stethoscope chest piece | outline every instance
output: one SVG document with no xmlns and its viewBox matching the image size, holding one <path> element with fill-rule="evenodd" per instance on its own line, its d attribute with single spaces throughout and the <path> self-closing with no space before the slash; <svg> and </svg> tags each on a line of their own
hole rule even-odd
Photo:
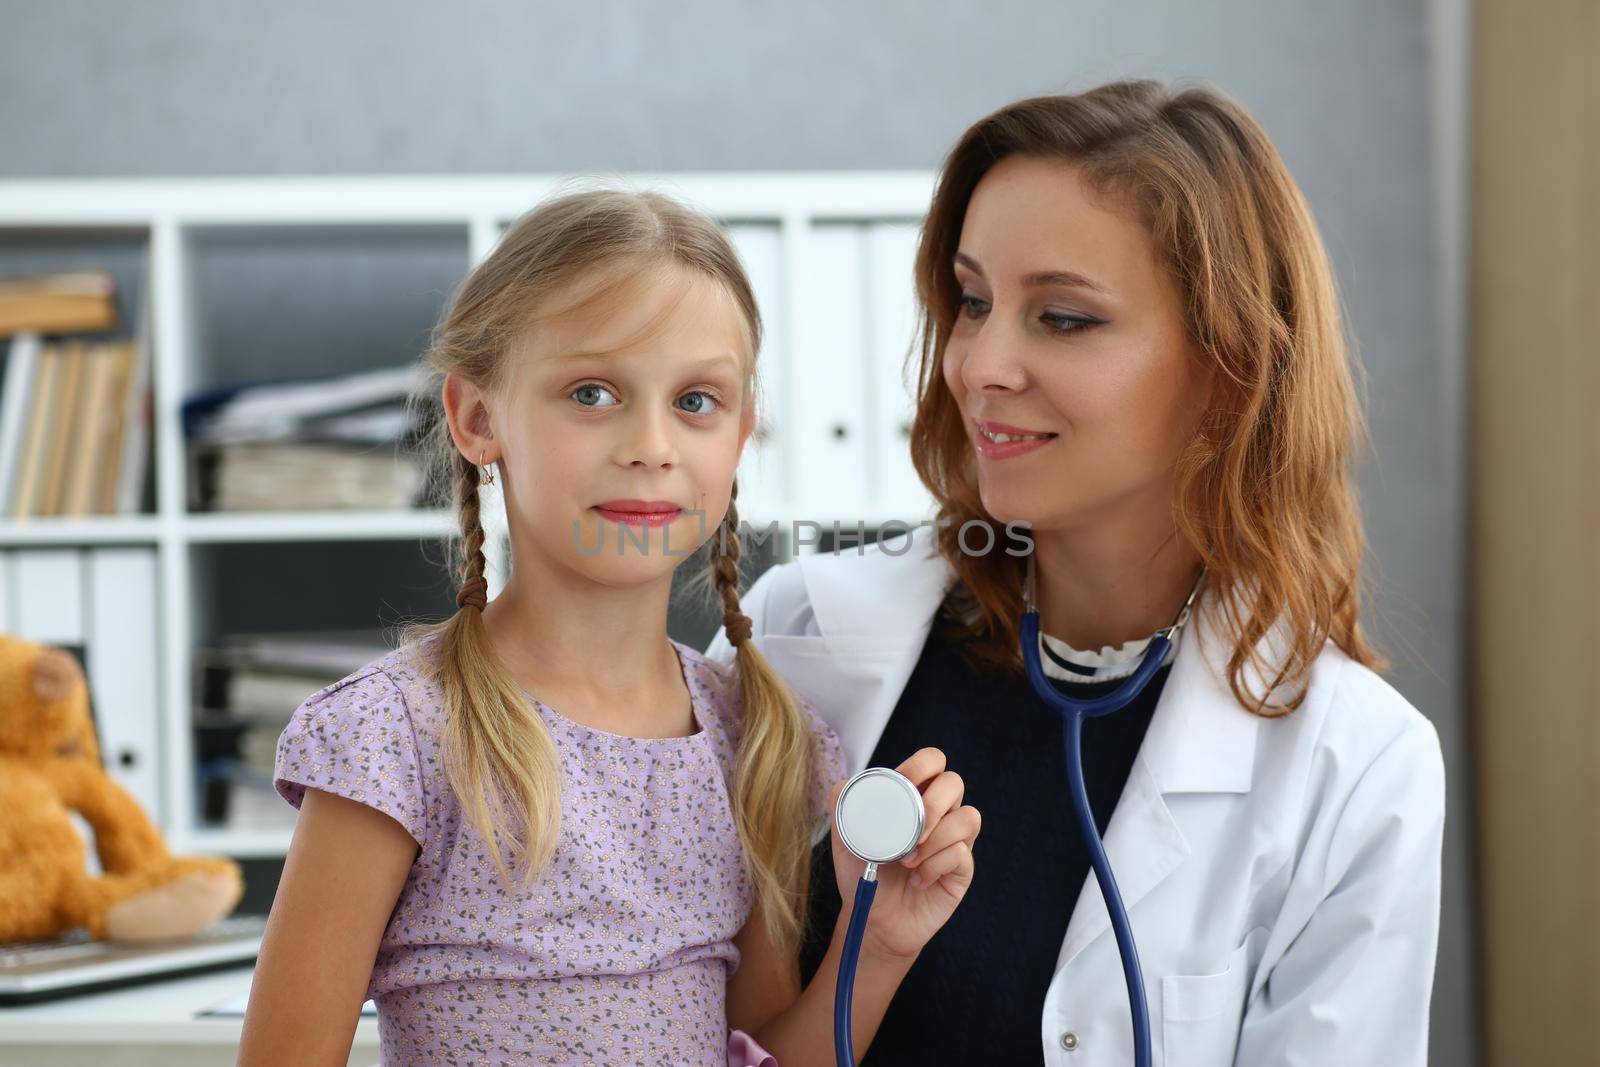
<svg viewBox="0 0 1600 1067">
<path fill-rule="evenodd" d="M 925 826 L 925 811 L 922 796 L 913 783 L 898 772 L 885 767 L 869 767 L 850 778 L 839 793 L 835 808 L 835 820 L 842 842 L 857 857 L 872 865 L 896 862 L 914 850 Z"/>
<path fill-rule="evenodd" d="M 836 1062 L 840 1067 L 854 1067 L 851 1016 L 855 970 L 869 914 L 877 888 L 877 866 L 893 863 L 913 852 L 926 826 L 923 796 L 909 779 L 888 767 L 868 767 L 850 778 L 841 789 L 835 803 L 834 821 L 841 840 L 849 851 L 867 864 L 859 881 L 841 954 L 836 986 L 834 1030 Z"/>
</svg>

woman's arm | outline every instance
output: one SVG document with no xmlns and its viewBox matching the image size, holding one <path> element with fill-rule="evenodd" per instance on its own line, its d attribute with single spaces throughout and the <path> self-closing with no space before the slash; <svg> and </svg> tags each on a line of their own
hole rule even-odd
<svg viewBox="0 0 1600 1067">
<path fill-rule="evenodd" d="M 1425 1067 L 1430 1003 L 1439 922 L 1442 833 L 1445 814 L 1444 766 L 1435 729 L 1424 719 L 1394 739 L 1363 773 L 1339 812 L 1321 862 L 1310 866 L 1289 893 L 1313 900 L 1305 925 L 1284 935 L 1293 939 L 1272 967 L 1259 994 L 1250 1002 L 1243 1019 L 1235 1062 L 1243 1067 L 1261 1064 L 1325 1067 L 1356 1063 L 1380 1063 L 1393 1067 Z"/>
<path fill-rule="evenodd" d="M 314 788 L 307 789 L 266 928 L 245 1015 L 238 1067 L 286 1064 L 345 1067 L 380 941 L 419 847 L 399 822 L 369 806 Z"/>
</svg>

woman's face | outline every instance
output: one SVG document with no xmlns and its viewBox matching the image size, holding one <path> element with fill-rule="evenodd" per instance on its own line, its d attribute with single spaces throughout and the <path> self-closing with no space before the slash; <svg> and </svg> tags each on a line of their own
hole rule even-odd
<svg viewBox="0 0 1600 1067">
<path fill-rule="evenodd" d="M 1174 460 L 1193 434 L 1209 400 L 1209 375 L 1201 366 L 1182 319 L 1180 292 L 1156 261 L 1152 243 L 1136 217 L 1093 191 L 1069 163 L 1013 155 L 985 173 L 970 199 L 952 268 L 963 293 L 941 367 L 973 445 L 983 506 L 999 522 L 1024 521 L 1036 531 L 1079 529 L 1113 520 L 1169 523 Z M 984 431 L 1026 435 L 1023 441 L 995 442 Z"/>
</svg>

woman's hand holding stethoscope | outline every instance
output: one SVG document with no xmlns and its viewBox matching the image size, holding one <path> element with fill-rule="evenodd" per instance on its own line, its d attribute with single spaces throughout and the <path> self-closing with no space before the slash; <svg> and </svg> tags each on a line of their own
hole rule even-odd
<svg viewBox="0 0 1600 1067">
<path fill-rule="evenodd" d="M 895 769 L 920 792 L 924 824 L 911 853 L 877 868 L 877 887 L 860 951 L 880 958 L 908 960 L 916 957 L 930 938 L 945 924 L 968 890 L 974 871 L 972 847 L 982 825 L 977 808 L 963 804 L 964 786 L 959 775 L 947 769 L 944 753 L 935 747 L 922 748 Z M 830 793 L 829 806 L 835 813 L 831 834 L 834 865 L 841 899 L 848 906 L 868 864 L 850 849 L 841 836 L 837 799 L 846 782 L 839 782 Z"/>
</svg>

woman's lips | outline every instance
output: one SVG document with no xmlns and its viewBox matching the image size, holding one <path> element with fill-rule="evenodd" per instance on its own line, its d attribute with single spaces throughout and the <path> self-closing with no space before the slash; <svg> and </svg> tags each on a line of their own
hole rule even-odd
<svg viewBox="0 0 1600 1067">
<path fill-rule="evenodd" d="M 974 420 L 975 429 L 973 435 L 976 450 L 983 457 L 998 460 L 1010 458 L 1032 452 L 1056 439 L 1058 435 L 1046 432 L 1032 431 L 1002 423 L 997 423 L 984 420 Z M 1037 434 L 1022 440 L 995 441 L 990 435 L 1011 436 Z"/>
<path fill-rule="evenodd" d="M 603 517 L 612 521 L 637 526 L 665 526 L 681 516 L 682 509 L 668 501 L 613 500 L 591 508 Z"/>
</svg>

